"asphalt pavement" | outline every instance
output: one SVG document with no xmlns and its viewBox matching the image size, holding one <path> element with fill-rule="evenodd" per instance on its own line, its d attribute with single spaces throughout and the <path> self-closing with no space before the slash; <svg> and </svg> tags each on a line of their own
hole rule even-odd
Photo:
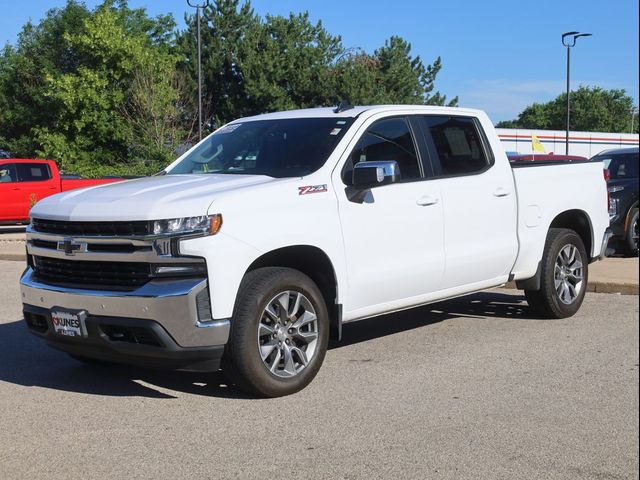
<svg viewBox="0 0 640 480">
<path fill-rule="evenodd" d="M 21 320 L 18 278 L 23 263 L 0 260 L 0 479 L 103 479 L 107 478 L 212 479 L 254 478 L 363 479 L 638 479 L 638 296 L 588 293 L 582 308 L 574 318 L 553 321 L 534 318 L 517 290 L 497 290 L 345 326 L 345 340 L 330 350 L 318 376 L 308 388 L 293 396 L 268 400 L 248 398 L 229 384 L 221 374 L 212 375 L 144 370 L 122 367 L 92 367 L 81 364 L 30 336 Z"/>
</svg>

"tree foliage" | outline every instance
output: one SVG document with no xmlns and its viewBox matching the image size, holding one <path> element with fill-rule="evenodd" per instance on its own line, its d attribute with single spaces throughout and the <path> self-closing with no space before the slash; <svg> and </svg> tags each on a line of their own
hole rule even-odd
<svg viewBox="0 0 640 480">
<path fill-rule="evenodd" d="M 436 77 L 442 66 L 440 57 L 431 65 L 425 65 L 419 56 L 411 55 L 411 44 L 399 37 L 392 37 L 380 48 L 370 54 L 358 49 L 344 48 L 341 37 L 329 34 L 320 21 L 314 24 L 307 13 L 291 14 L 287 17 L 266 15 L 265 19 L 257 16 L 248 1 L 234 0 L 219 0 L 205 9 L 202 21 L 203 94 L 205 116 L 213 125 L 219 125 L 238 117 L 276 110 L 334 105 L 341 99 L 347 99 L 355 104 L 376 104 L 385 103 L 457 105 L 457 97 L 447 103 L 445 96 L 433 91 Z M 194 80 L 191 88 L 195 89 L 196 27 L 195 16 L 189 14 L 186 18 L 187 29 L 179 35 L 177 42 L 183 55 L 184 65 Z"/>
<path fill-rule="evenodd" d="M 63 8 L 50 10 L 38 24 L 26 23 L 15 45 L 7 45 L 0 54 L 0 150 L 20 157 L 46 157 L 56 159 L 65 170 L 87 175 L 152 173 L 174 157 L 177 149 L 192 142 L 197 128 L 196 15 L 185 16 L 186 30 L 178 32 L 170 15 L 150 17 L 144 9 L 130 9 L 126 0 L 105 0 L 91 11 L 81 0 L 68 0 Z M 457 97 L 450 101 L 433 89 L 442 64 L 439 57 L 429 66 L 411 52 L 411 44 L 399 37 L 392 37 L 372 53 L 345 48 L 340 37 L 329 33 L 320 22 L 313 23 L 307 13 L 259 17 L 247 0 L 217 0 L 204 10 L 201 22 L 204 118 L 210 129 L 239 117 L 277 110 L 334 105 L 343 98 L 355 104 L 397 103 L 457 105 Z"/>
<path fill-rule="evenodd" d="M 130 9 L 125 1 L 106 0 L 92 12 L 82 3 L 69 0 L 64 8 L 50 10 L 38 25 L 26 24 L 15 47 L 6 46 L 0 58 L 0 115 L 2 148 L 17 156 L 55 158 L 65 170 L 94 176 L 107 173 L 134 174 L 150 173 L 171 159 L 175 145 L 183 141 L 183 127 L 159 141 L 143 123 L 161 121 L 163 131 L 175 124 L 176 110 L 180 104 L 178 92 L 172 83 L 177 74 L 177 55 L 170 50 L 175 24 L 169 15 L 150 19 L 142 9 Z M 147 97 L 153 97 L 153 102 L 141 103 L 140 92 L 143 80 Z"/>
<path fill-rule="evenodd" d="M 581 86 L 578 90 L 572 91 L 570 97 L 571 105 L 570 126 L 573 131 L 589 131 L 619 133 L 630 133 L 631 121 L 631 109 L 633 105 L 633 99 L 622 89 L 605 90 L 599 87 L 589 87 Z M 566 92 L 553 100 L 543 104 L 535 103 L 525 108 L 515 120 L 499 122 L 496 127 L 503 128 L 516 128 L 562 130 L 566 129 L 566 109 L 567 101 Z M 634 126 L 634 133 L 638 133 L 637 122 Z"/>
</svg>

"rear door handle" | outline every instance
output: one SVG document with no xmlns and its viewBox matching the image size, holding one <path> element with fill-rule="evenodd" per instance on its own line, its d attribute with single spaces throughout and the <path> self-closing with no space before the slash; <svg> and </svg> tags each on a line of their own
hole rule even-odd
<svg viewBox="0 0 640 480">
<path fill-rule="evenodd" d="M 421 206 L 428 206 L 437 204 L 439 201 L 439 199 L 433 196 L 429 195 L 425 195 L 418 199 L 416 203 Z"/>
<path fill-rule="evenodd" d="M 506 189 L 502 187 L 500 187 L 492 194 L 496 197 L 504 197 L 510 195 L 510 192 Z"/>
</svg>

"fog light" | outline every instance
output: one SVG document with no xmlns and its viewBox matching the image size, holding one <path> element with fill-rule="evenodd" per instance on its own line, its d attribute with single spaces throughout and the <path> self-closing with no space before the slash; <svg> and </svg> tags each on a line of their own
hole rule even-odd
<svg viewBox="0 0 640 480">
<path fill-rule="evenodd" d="M 197 264 L 177 264 L 163 265 L 161 264 L 153 266 L 153 276 L 158 277 L 200 276 L 206 276 L 206 263 L 199 263 Z"/>
<path fill-rule="evenodd" d="M 196 299 L 197 314 L 200 322 L 208 322 L 214 319 L 212 317 L 210 299 L 207 287 L 197 294 Z"/>
</svg>

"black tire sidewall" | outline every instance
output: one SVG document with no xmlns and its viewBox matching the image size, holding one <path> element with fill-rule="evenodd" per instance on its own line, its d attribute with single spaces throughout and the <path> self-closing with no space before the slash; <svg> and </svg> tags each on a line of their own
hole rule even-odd
<svg viewBox="0 0 640 480">
<path fill-rule="evenodd" d="M 291 394 L 300 390 L 310 383 L 318 372 L 326 353 L 329 336 L 329 317 L 324 299 L 318 287 L 308 276 L 294 269 L 275 267 L 267 267 L 250 272 L 241 286 L 234 313 L 228 346 L 223 366 L 240 388 L 262 396 L 273 397 Z M 258 346 L 258 325 L 264 308 L 277 294 L 287 290 L 300 292 L 310 300 L 315 310 L 318 321 L 318 341 L 315 354 L 307 366 L 297 376 L 290 378 L 281 378 L 270 372 L 264 364 L 260 356 Z"/>
</svg>

